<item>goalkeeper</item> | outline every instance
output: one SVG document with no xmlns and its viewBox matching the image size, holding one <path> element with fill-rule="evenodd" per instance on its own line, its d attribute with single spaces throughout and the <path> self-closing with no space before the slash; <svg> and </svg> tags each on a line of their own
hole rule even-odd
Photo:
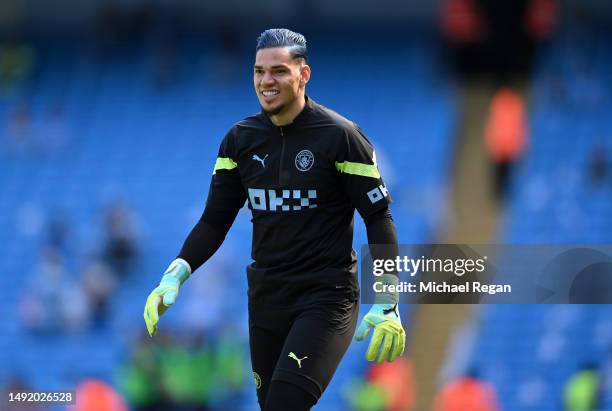
<svg viewBox="0 0 612 411">
<path fill-rule="evenodd" d="M 305 87 L 310 78 L 306 41 L 302 35 L 285 29 L 271 29 L 262 33 L 257 41 L 253 80 L 262 112 L 236 123 L 224 137 L 219 150 L 203 215 L 187 237 L 177 258 L 172 262 L 147 300 L 144 315 L 147 328 L 152 337 L 156 332 L 160 316 L 175 302 L 180 288 L 192 273 L 213 255 L 222 243 L 240 208 L 247 202 L 253 216 L 252 263 L 247 268 L 250 353 L 259 404 L 265 411 L 308 410 L 317 402 L 329 383 L 355 332 L 359 305 L 356 253 L 352 249 L 354 210 L 365 220 L 369 244 L 389 244 L 397 250 L 397 235 L 389 209 L 390 197 L 379 173 L 373 148 L 358 126 L 306 96 Z M 405 338 L 399 315 L 397 294 L 381 295 L 362 321 L 355 336 L 359 340 L 371 336 L 367 360 L 391 361 L 403 353 Z M 385 275 L 384 282 L 397 283 L 397 276 Z"/>
</svg>

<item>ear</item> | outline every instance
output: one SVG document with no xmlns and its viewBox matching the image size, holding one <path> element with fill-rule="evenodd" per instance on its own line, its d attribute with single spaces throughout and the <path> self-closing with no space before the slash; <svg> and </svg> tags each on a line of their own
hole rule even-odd
<svg viewBox="0 0 612 411">
<path fill-rule="evenodd" d="M 300 84 L 301 86 L 305 86 L 308 82 L 310 78 L 311 72 L 310 66 L 306 64 L 304 64 L 300 69 Z"/>
</svg>

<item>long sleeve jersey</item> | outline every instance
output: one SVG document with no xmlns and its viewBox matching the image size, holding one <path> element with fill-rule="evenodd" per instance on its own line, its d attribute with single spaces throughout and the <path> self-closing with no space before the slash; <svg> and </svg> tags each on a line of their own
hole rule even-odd
<svg viewBox="0 0 612 411">
<path fill-rule="evenodd" d="M 247 267 L 250 299 L 272 303 L 306 303 L 323 300 L 340 292 L 358 293 L 356 253 L 352 248 L 354 211 L 357 210 L 364 219 L 380 210 L 386 209 L 391 199 L 379 172 L 373 147 L 357 125 L 331 110 L 307 98 L 305 108 L 289 125 L 277 127 L 263 112 L 240 121 L 231 128 L 222 141 L 216 161 L 206 206 L 210 210 L 238 210 L 247 202 L 252 214 L 253 231 L 252 244 L 252 258 L 254 262 Z"/>
</svg>

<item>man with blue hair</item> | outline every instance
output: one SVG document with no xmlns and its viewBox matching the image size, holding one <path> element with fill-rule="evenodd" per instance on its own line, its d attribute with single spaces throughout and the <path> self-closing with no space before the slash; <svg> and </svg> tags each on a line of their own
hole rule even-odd
<svg viewBox="0 0 612 411">
<path fill-rule="evenodd" d="M 188 236 L 179 254 L 165 272 L 159 285 L 148 297 L 144 315 L 149 334 L 155 335 L 159 318 L 175 301 L 180 287 L 194 271 L 212 256 L 222 243 L 240 208 L 247 202 L 252 214 L 253 231 L 252 248 L 253 263 L 247 266 L 250 349 L 256 389 L 261 409 L 267 411 L 307 411 L 316 403 L 328 385 L 352 338 L 363 340 L 374 330 L 366 356 L 369 361 L 392 361 L 404 352 L 405 338 L 399 315 L 397 293 L 380 293 L 355 334 L 359 305 L 356 255 L 352 247 L 355 208 L 366 222 L 369 244 L 387 244 L 397 251 L 397 235 L 388 205 L 391 199 L 379 172 L 373 147 L 357 125 L 308 97 L 304 90 L 311 76 L 305 36 L 286 29 L 268 29 L 257 40 L 253 78 L 261 112 L 236 123 L 227 133 L 220 146 L 203 215 Z M 396 275 L 387 273 L 381 281 L 391 284 L 399 283 Z"/>
</svg>

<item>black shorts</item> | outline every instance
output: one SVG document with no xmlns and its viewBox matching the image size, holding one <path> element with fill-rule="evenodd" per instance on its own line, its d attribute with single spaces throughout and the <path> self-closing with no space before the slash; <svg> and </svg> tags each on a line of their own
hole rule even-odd
<svg viewBox="0 0 612 411">
<path fill-rule="evenodd" d="M 349 346 L 354 335 L 359 309 L 358 297 L 343 297 L 334 302 L 324 302 L 297 307 L 277 307 L 249 302 L 249 326 L 251 359 L 259 404 L 263 407 L 272 380 L 280 380 L 294 384 L 304 389 L 318 400 L 328 385 L 338 365 Z"/>
</svg>

